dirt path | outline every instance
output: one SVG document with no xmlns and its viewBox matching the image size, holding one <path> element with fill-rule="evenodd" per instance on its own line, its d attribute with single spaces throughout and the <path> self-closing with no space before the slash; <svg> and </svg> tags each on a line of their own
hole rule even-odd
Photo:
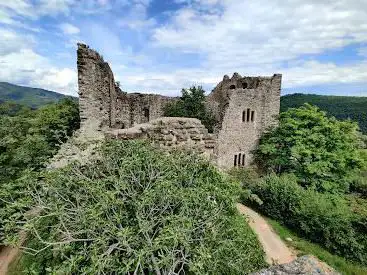
<svg viewBox="0 0 367 275">
<path fill-rule="evenodd" d="M 9 247 L 5 247 L 1 249 L 0 250 L 0 275 L 4 275 L 7 274 L 8 269 L 11 262 L 18 256 L 19 250 L 18 248 Z"/>
<path fill-rule="evenodd" d="M 277 234 L 275 233 L 271 227 L 264 218 L 257 213 L 251 209 L 241 204 L 237 204 L 237 208 L 241 214 L 246 215 L 249 219 L 249 225 L 254 231 L 257 235 L 259 240 L 262 245 L 266 255 L 266 261 L 270 264 L 281 264 L 288 263 L 296 259 L 295 253 L 293 253 L 291 249 L 287 247 Z"/>
</svg>

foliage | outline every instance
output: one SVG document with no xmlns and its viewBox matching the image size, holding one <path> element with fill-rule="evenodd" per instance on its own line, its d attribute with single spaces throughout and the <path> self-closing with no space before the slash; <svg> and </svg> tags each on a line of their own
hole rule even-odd
<svg viewBox="0 0 367 275">
<path fill-rule="evenodd" d="M 20 86 L 4 82 L 0 82 L 0 103 L 3 102 L 12 101 L 18 104 L 26 106 L 32 108 L 38 108 L 47 104 L 56 103 L 60 100 L 66 97 L 65 95 L 58 93 L 42 89 L 33 88 Z M 75 100 L 75 98 L 72 99 Z"/>
<path fill-rule="evenodd" d="M 333 116 L 340 120 L 345 120 L 350 119 L 358 122 L 361 129 L 363 133 L 367 134 L 367 97 L 338 96 L 327 96 L 308 94 L 292 94 L 292 95 L 281 96 L 281 111 L 284 112 L 291 108 L 296 108 L 300 107 L 305 103 L 309 103 L 317 106 L 322 110 L 327 112 L 331 116 Z"/>
<path fill-rule="evenodd" d="M 267 170 L 274 171 L 278 173 L 293 173 L 298 177 L 299 181 L 303 186 L 307 186 L 323 192 L 343 192 L 348 190 L 348 179 L 352 173 L 364 165 L 364 161 L 362 155 L 360 135 L 357 124 L 349 121 L 339 121 L 332 117 L 327 117 L 325 113 L 316 107 L 307 104 L 297 109 L 290 109 L 280 115 L 280 126 L 266 133 L 261 139 L 260 144 L 256 153 L 256 159 L 260 166 Z"/>
<path fill-rule="evenodd" d="M 193 86 L 188 89 L 181 89 L 182 96 L 177 101 L 167 105 L 164 110 L 165 116 L 172 117 L 185 117 L 198 118 L 208 130 L 209 132 L 213 132 L 216 121 L 213 115 L 206 109 L 205 102 L 205 92 L 201 86 Z"/>
<path fill-rule="evenodd" d="M 128 142 L 110 141 L 105 143 L 100 152 L 98 159 L 93 161 L 87 166 L 76 164 L 60 170 L 44 172 L 42 182 L 29 178 L 23 180 L 34 203 L 28 209 L 36 208 L 41 212 L 37 216 L 25 218 L 25 223 L 22 227 L 28 234 L 27 252 L 38 253 L 33 256 L 24 256 L 20 263 L 27 272 L 62 274 L 181 274 L 185 272 L 189 274 L 244 274 L 264 267 L 263 253 L 254 234 L 245 221 L 236 210 L 235 205 L 240 188 L 238 184 L 233 183 L 206 161 L 191 153 L 181 152 L 163 153 L 142 142 L 132 141 Z"/>
<path fill-rule="evenodd" d="M 60 143 L 66 141 L 67 137 L 71 135 L 73 131 L 79 127 L 79 118 L 78 107 L 75 101 L 68 99 L 63 99 L 58 103 L 45 106 L 37 110 L 32 110 L 26 107 L 13 107 L 17 105 L 6 103 L 0 104 L 0 109 L 2 112 L 0 118 L 0 245 L 3 241 L 4 225 L 13 217 L 20 217 L 22 214 L 17 212 L 21 209 L 26 209 L 27 202 L 29 201 L 29 195 L 24 192 L 26 184 L 17 178 L 22 178 L 23 174 L 28 175 L 33 170 L 37 171 L 44 167 L 49 157 L 56 153 Z"/>
<path fill-rule="evenodd" d="M 46 160 L 58 150 L 57 145 L 65 141 L 79 125 L 79 116 L 77 102 L 67 98 L 56 104 L 47 105 L 37 110 L 31 110 L 27 108 L 20 108 L 18 112 L 13 114 L 13 107 L 7 103 L 0 105 L 4 115 L 0 116 L 0 183 L 4 181 L 16 178 L 25 169 L 37 169 L 42 168 Z"/>
<path fill-rule="evenodd" d="M 310 242 L 305 239 L 300 237 L 296 234 L 284 226 L 277 222 L 268 218 L 267 220 L 272 227 L 288 246 L 295 248 L 297 252 L 297 256 L 308 255 L 313 255 L 322 261 L 334 268 L 339 272 L 346 275 L 363 275 L 367 274 L 367 267 L 359 265 L 354 262 L 348 261 L 342 257 L 332 254 L 319 245 Z M 288 241 L 290 237 L 293 241 Z"/>
<path fill-rule="evenodd" d="M 250 186 L 251 191 L 261 199 L 262 205 L 255 205 L 259 210 L 268 216 L 282 223 L 300 235 L 312 241 L 320 244 L 331 252 L 351 260 L 357 261 L 365 265 L 367 264 L 367 237 L 365 233 L 367 230 L 367 215 L 360 213 L 351 211 L 348 201 L 340 195 L 328 194 L 322 194 L 310 189 L 305 189 L 297 184 L 297 178 L 293 175 L 283 175 L 279 177 L 275 175 L 269 175 L 261 182 Z M 250 204 L 254 205 L 253 201 L 249 201 Z"/>
</svg>

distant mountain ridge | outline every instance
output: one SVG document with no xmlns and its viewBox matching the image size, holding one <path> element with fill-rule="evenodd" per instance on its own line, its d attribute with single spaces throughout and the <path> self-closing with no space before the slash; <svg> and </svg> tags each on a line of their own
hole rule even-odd
<svg viewBox="0 0 367 275">
<path fill-rule="evenodd" d="M 32 108 L 37 108 L 46 104 L 56 102 L 63 98 L 68 96 L 59 93 L 42 89 L 21 86 L 5 82 L 0 82 L 0 102 L 8 101 L 12 101 L 16 103 L 28 106 Z"/>
<path fill-rule="evenodd" d="M 313 105 L 315 105 L 329 114 L 341 120 L 350 119 L 358 122 L 361 129 L 364 134 L 367 134 L 367 97 L 339 96 L 330 96 L 310 94 L 289 94 L 281 97 L 281 112 L 285 111 L 289 108 L 299 107 L 300 106 L 307 102 Z"/>
</svg>

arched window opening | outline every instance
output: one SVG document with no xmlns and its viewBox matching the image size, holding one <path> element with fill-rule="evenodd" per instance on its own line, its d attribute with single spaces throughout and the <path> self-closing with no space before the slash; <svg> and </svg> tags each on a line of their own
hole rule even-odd
<svg viewBox="0 0 367 275">
<path fill-rule="evenodd" d="M 254 122 L 255 118 L 255 111 L 251 111 L 251 122 Z"/>
<path fill-rule="evenodd" d="M 150 113 L 148 108 L 144 108 L 143 110 L 145 121 L 149 122 L 150 117 Z"/>
<path fill-rule="evenodd" d="M 243 154 L 242 157 L 242 166 L 245 166 L 245 154 Z"/>
<path fill-rule="evenodd" d="M 243 89 L 247 89 L 248 88 L 248 84 L 245 82 L 243 82 L 242 85 Z"/>
<path fill-rule="evenodd" d="M 230 85 L 230 89 L 236 89 L 236 86 L 234 85 Z"/>
<path fill-rule="evenodd" d="M 235 155 L 234 158 L 234 165 L 236 168 L 237 164 L 237 155 Z"/>
</svg>

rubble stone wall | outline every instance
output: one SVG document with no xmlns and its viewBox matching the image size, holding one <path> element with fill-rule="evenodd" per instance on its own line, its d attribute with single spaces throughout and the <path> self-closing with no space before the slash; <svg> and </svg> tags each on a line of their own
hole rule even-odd
<svg viewBox="0 0 367 275">
<path fill-rule="evenodd" d="M 213 160 L 214 156 L 214 150 L 216 142 L 215 137 L 208 132 L 204 125 L 197 119 L 193 118 L 171 117 L 162 117 L 146 123 L 140 124 L 128 129 L 111 129 L 105 133 L 106 137 L 114 139 L 128 140 L 137 139 L 148 140 L 161 148 L 166 149 L 189 148 L 204 154 Z"/>
<path fill-rule="evenodd" d="M 147 122 L 150 120 L 163 116 L 163 110 L 165 105 L 170 102 L 177 100 L 176 98 L 169 97 L 153 94 L 127 93 L 123 92 L 116 86 L 114 76 L 108 63 L 104 61 L 102 56 L 84 44 L 78 44 L 77 58 L 78 72 L 79 99 L 81 122 L 81 127 L 85 126 L 89 127 L 92 120 L 98 131 L 108 128 L 128 128 L 138 124 Z"/>
</svg>

